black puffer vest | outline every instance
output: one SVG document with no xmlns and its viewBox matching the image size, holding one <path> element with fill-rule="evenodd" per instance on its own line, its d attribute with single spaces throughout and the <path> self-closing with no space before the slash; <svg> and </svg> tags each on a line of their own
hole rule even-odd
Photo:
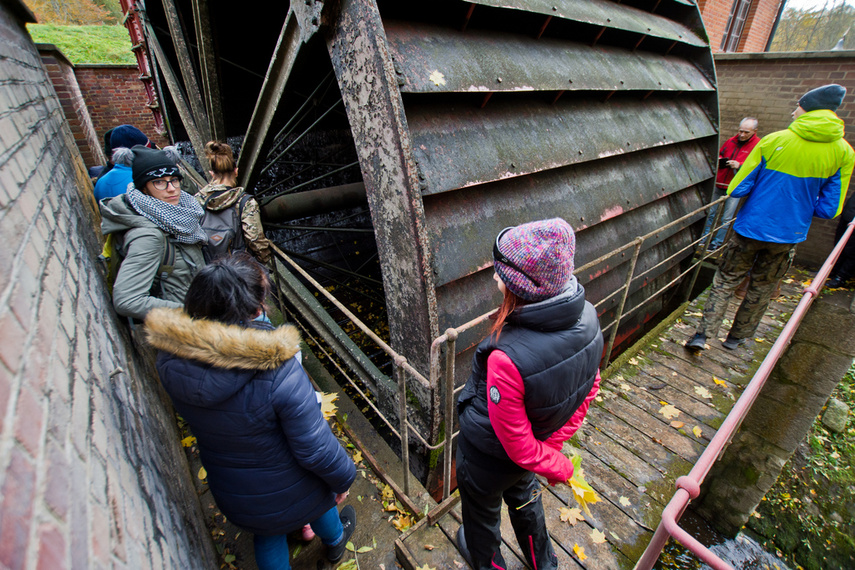
<svg viewBox="0 0 855 570">
<path fill-rule="evenodd" d="M 574 280 L 571 287 L 562 294 L 538 303 L 520 307 L 509 316 L 497 342 L 492 334 L 477 347 L 473 360 L 472 373 L 458 399 L 460 429 L 463 449 L 473 449 L 504 462 L 511 461 L 491 425 L 488 414 L 486 381 L 488 357 L 493 350 L 502 350 L 511 360 L 523 379 L 525 408 L 536 439 L 543 441 L 565 424 L 584 401 L 593 386 L 603 350 L 603 338 L 595 308 L 585 300 L 584 288 Z"/>
</svg>

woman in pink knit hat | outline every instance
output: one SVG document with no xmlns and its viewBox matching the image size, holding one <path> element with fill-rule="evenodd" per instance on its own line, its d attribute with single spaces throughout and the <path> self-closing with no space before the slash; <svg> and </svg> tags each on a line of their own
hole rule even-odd
<svg viewBox="0 0 855 570">
<path fill-rule="evenodd" d="M 493 246 L 495 280 L 504 297 L 489 336 L 475 349 L 472 372 L 458 400 L 460 430 L 456 460 L 457 480 L 462 502 L 463 524 L 457 533 L 459 549 L 475 570 L 506 568 L 501 552 L 500 516 L 503 499 L 521 549 L 532 569 L 551 570 L 559 565 L 548 535 L 536 475 L 542 475 L 553 484 L 567 481 L 573 474 L 572 462 L 561 452 L 562 444 L 576 432 L 599 388 L 599 364 L 603 350 L 603 338 L 595 308 L 585 299 L 585 292 L 574 276 L 575 234 L 566 220 L 555 218 L 507 228 L 498 234 Z"/>
</svg>

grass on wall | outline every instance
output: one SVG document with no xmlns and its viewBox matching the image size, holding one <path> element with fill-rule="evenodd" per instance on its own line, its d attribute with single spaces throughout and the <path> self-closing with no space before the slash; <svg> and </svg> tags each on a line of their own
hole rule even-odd
<svg viewBox="0 0 855 570">
<path fill-rule="evenodd" d="M 120 25 L 108 26 L 89 25 L 85 26 L 65 26 L 45 24 L 28 24 L 28 29 L 34 42 L 39 43 L 48 43 L 56 45 L 73 64 L 135 64 L 136 60 L 131 50 L 132 45 L 126 28 Z"/>
</svg>

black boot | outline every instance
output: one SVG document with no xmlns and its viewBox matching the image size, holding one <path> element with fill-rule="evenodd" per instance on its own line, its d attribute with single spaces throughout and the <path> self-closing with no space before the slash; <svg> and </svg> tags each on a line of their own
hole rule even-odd
<svg viewBox="0 0 855 570">
<path fill-rule="evenodd" d="M 343 535 L 339 542 L 334 545 L 327 545 L 327 559 L 332 563 L 339 561 L 342 557 L 345 551 L 347 543 L 351 537 L 355 529 L 356 523 L 356 516 L 355 511 L 352 505 L 347 505 L 340 511 L 340 518 L 343 528 Z"/>
<path fill-rule="evenodd" d="M 472 558 L 467 546 L 465 537 L 464 528 L 462 524 L 461 524 L 457 532 L 457 543 L 458 549 L 466 562 L 469 566 L 474 568 L 474 564 L 472 562 Z"/>
</svg>

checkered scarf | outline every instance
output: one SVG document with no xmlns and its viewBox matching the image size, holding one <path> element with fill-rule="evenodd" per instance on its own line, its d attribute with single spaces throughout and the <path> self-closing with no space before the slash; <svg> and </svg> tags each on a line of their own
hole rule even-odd
<svg viewBox="0 0 855 570">
<path fill-rule="evenodd" d="M 145 194 L 136 188 L 128 189 L 127 197 L 130 204 L 139 214 L 148 219 L 169 235 L 173 235 L 178 242 L 188 244 L 207 243 L 208 238 L 200 223 L 204 210 L 197 200 L 186 192 L 181 191 L 178 205 L 173 205 Z"/>
</svg>

